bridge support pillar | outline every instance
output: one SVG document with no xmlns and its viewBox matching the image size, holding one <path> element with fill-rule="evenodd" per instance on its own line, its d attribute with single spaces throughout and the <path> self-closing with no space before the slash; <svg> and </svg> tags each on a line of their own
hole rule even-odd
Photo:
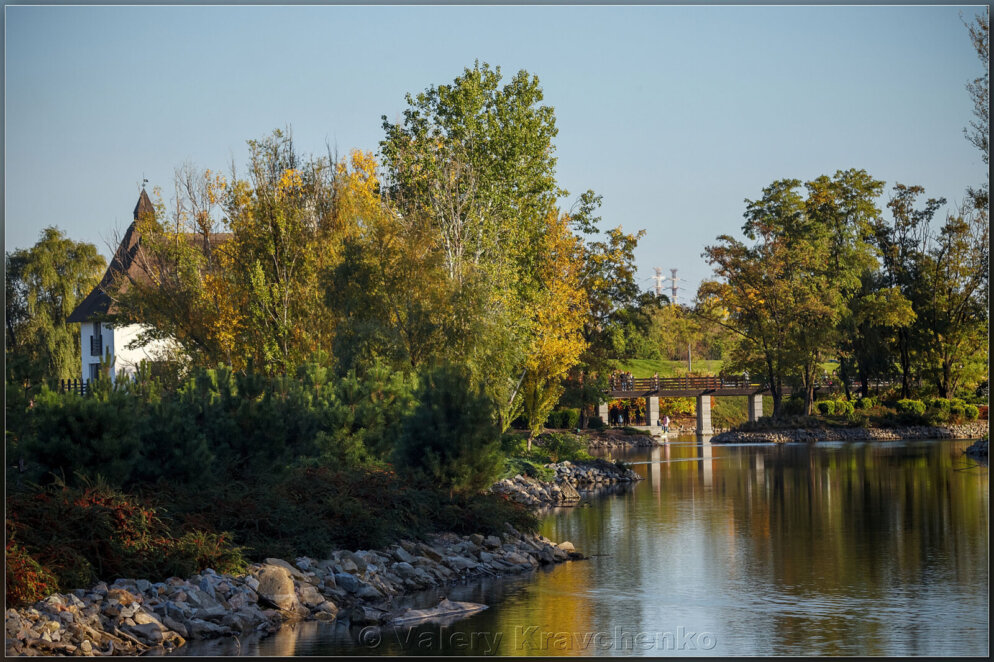
<svg viewBox="0 0 994 662">
<path fill-rule="evenodd" d="M 756 394 L 754 395 L 747 396 L 748 400 L 748 421 L 753 422 L 758 421 L 763 415 L 763 398 L 762 394 Z"/>
<path fill-rule="evenodd" d="M 697 396 L 696 408 L 697 410 L 697 434 L 708 435 L 713 434 L 711 419 L 711 396 L 707 394 Z"/>
<path fill-rule="evenodd" d="M 611 422 L 609 420 L 609 406 L 606 402 L 598 405 L 598 415 L 601 419 L 604 424 L 608 426 Z"/>
<path fill-rule="evenodd" d="M 660 416 L 659 415 L 659 397 L 647 397 L 647 423 L 650 427 L 655 426 L 659 423 Z"/>
</svg>

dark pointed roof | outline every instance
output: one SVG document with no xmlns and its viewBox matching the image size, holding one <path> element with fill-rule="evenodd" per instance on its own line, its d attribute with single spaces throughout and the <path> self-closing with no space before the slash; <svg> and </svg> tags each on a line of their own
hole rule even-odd
<svg viewBox="0 0 994 662">
<path fill-rule="evenodd" d="M 154 217 L 155 212 L 154 207 L 146 192 L 147 191 L 143 188 L 140 195 L 133 212 L 133 218 L 136 221 L 148 214 L 150 214 Z"/>
<path fill-rule="evenodd" d="M 104 275 L 98 284 L 84 299 L 68 317 L 66 322 L 75 323 L 87 322 L 96 316 L 116 313 L 116 308 L 106 291 L 118 275 L 130 273 L 140 244 L 140 237 L 135 224 L 139 216 L 148 213 L 154 214 L 154 209 L 144 189 L 143 189 L 134 210 L 134 221 L 129 225 L 119 246 Z"/>
<path fill-rule="evenodd" d="M 134 221 L 128 227 L 107 270 L 98 285 L 93 289 L 67 318 L 67 322 L 80 323 L 90 321 L 98 316 L 115 314 L 119 311 L 107 292 L 116 279 L 125 274 L 129 277 L 121 286 L 121 291 L 126 291 L 130 280 L 148 282 L 148 275 L 138 262 L 137 258 L 140 250 L 140 236 L 136 227 L 136 221 L 149 215 L 155 219 L 155 208 L 143 187 L 133 212 Z M 206 250 L 208 245 L 222 243 L 230 238 L 230 233 L 211 233 L 207 242 L 200 234 L 184 234 L 184 239 Z"/>
</svg>

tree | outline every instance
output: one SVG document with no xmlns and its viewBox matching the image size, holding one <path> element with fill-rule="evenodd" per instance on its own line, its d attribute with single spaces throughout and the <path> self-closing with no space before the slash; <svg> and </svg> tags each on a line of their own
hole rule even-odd
<svg viewBox="0 0 994 662">
<path fill-rule="evenodd" d="M 498 428 L 494 423 L 494 404 L 464 366 L 441 366 L 426 375 L 416 395 L 418 405 L 404 421 L 394 455 L 394 463 L 398 471 L 419 482 L 429 482 L 453 493 L 468 494 L 480 491 L 492 484 L 502 469 Z"/>
<path fill-rule="evenodd" d="M 81 364 L 81 355 L 79 327 L 66 321 L 69 315 L 97 284 L 106 265 L 94 245 L 69 239 L 57 227 L 46 227 L 37 243 L 29 249 L 5 254 L 5 265 L 8 269 L 6 287 L 7 340 L 5 345 L 8 368 L 6 377 L 11 380 L 36 382 L 78 377 Z"/>
<path fill-rule="evenodd" d="M 876 254 L 871 240 L 874 224 L 881 214 L 874 201 L 883 190 L 884 182 L 872 178 L 863 170 L 836 171 L 833 178 L 822 176 L 806 183 L 809 194 L 806 203 L 806 213 L 813 222 L 821 224 L 829 234 L 831 275 L 833 287 L 837 288 L 840 298 L 839 318 L 835 343 L 839 366 L 839 373 L 847 398 L 859 339 L 854 311 L 859 307 L 865 279 L 877 266 Z"/>
<path fill-rule="evenodd" d="M 717 244 L 706 248 L 704 256 L 714 267 L 719 280 L 702 283 L 698 293 L 699 309 L 714 322 L 725 326 L 738 334 L 741 340 L 732 355 L 732 364 L 763 375 L 773 398 L 775 416 L 780 415 L 784 384 L 790 377 L 800 382 L 809 412 L 820 359 L 829 344 L 838 316 L 839 297 L 829 278 L 830 244 L 826 225 L 812 220 L 807 213 L 805 202 L 797 191 L 800 180 L 778 180 L 764 189 L 762 199 L 747 202 L 743 231 L 747 238 L 755 242 L 751 247 L 727 235 L 720 236 Z"/>
<path fill-rule="evenodd" d="M 918 197 L 925 193 L 922 186 L 906 186 L 899 183 L 894 186 L 892 196 L 887 205 L 891 211 L 892 221 L 888 224 L 882 217 L 874 224 L 874 239 L 880 252 L 884 288 L 892 288 L 913 304 L 923 296 L 921 275 L 922 259 L 926 252 L 929 239 L 929 226 L 934 215 L 945 202 L 944 198 L 929 198 L 921 209 L 915 209 Z M 917 357 L 923 346 L 920 324 L 906 324 L 907 316 L 896 318 L 899 325 L 891 329 L 897 341 L 897 361 L 900 373 L 902 398 L 910 397 Z"/>
<path fill-rule="evenodd" d="M 385 139 L 379 144 L 389 179 L 387 192 L 409 223 L 428 223 L 436 234 L 450 278 L 463 283 L 469 265 L 482 267 L 495 277 L 508 274 L 542 230 L 542 220 L 560 192 L 554 178 L 555 163 L 553 140 L 557 133 L 553 108 L 540 104 L 543 98 L 538 78 L 522 70 L 501 88 L 501 70 L 478 62 L 448 85 L 433 86 L 415 97 L 409 94 L 403 122 L 395 124 L 382 117 Z"/>
<path fill-rule="evenodd" d="M 525 364 L 523 383 L 523 408 L 531 433 L 527 444 L 530 450 L 532 438 L 541 431 L 549 414 L 563 393 L 562 378 L 579 359 L 586 346 L 583 336 L 583 327 L 588 311 L 586 292 L 579 286 L 583 266 L 580 240 L 569 230 L 569 217 L 553 212 L 546 216 L 547 231 L 538 249 L 541 264 L 540 275 L 543 287 L 532 304 L 535 320 L 535 331 Z"/>
<path fill-rule="evenodd" d="M 970 127 L 963 129 L 967 139 L 979 149 L 984 163 L 989 165 L 989 7 L 984 14 L 978 14 L 975 23 L 967 26 L 974 47 L 983 66 L 984 74 L 966 85 L 974 105 L 975 121 L 971 121 Z M 987 213 L 989 201 L 989 185 L 986 183 L 978 189 L 970 188 L 968 192 L 976 210 Z"/>
<path fill-rule="evenodd" d="M 924 373 L 934 384 L 940 397 L 952 397 L 964 377 L 972 376 L 976 382 L 986 373 L 989 320 L 989 226 L 982 215 L 964 205 L 959 214 L 949 215 L 929 251 L 921 257 L 919 294 L 916 311 L 923 337 L 922 356 L 925 362 Z"/>
<path fill-rule="evenodd" d="M 426 241 L 445 273 L 446 307 L 436 318 L 445 337 L 444 360 L 466 365 L 494 401 L 500 425 L 508 425 L 520 404 L 520 390 L 526 354 L 536 331 L 527 307 L 541 287 L 535 248 L 542 240 L 546 214 L 553 210 L 557 196 L 563 193 L 556 185 L 553 139 L 557 133 L 553 108 L 541 105 L 542 93 L 538 79 L 522 70 L 503 86 L 500 69 L 477 63 L 448 85 L 434 86 L 416 96 L 408 95 L 403 121 L 394 124 L 383 118 L 385 137 L 380 146 L 386 173 L 385 195 L 408 232 Z"/>
</svg>

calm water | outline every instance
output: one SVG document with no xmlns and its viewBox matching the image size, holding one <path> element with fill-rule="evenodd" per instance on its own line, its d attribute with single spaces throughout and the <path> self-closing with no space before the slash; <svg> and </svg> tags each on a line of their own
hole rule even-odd
<svg viewBox="0 0 994 662">
<path fill-rule="evenodd" d="M 961 455 L 967 442 L 826 443 L 815 445 L 709 445 L 689 438 L 624 455 L 646 479 L 631 489 L 592 498 L 587 506 L 553 511 L 544 518 L 541 533 L 557 541 L 568 540 L 592 558 L 512 579 L 473 583 L 446 591 L 450 598 L 491 604 L 488 610 L 452 624 L 363 630 L 338 624 L 305 623 L 258 641 L 218 642 L 184 650 L 186 654 L 235 653 L 277 655 L 437 654 L 562 655 L 984 655 L 988 654 L 988 469 Z M 412 604 L 435 604 L 439 595 L 421 595 Z"/>
</svg>

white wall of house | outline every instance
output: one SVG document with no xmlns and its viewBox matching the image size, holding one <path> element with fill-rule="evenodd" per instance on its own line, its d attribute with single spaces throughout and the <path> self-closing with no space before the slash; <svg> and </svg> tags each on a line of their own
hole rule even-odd
<svg viewBox="0 0 994 662">
<path fill-rule="evenodd" d="M 115 382 L 120 373 L 130 376 L 134 374 L 139 363 L 143 360 L 158 360 L 172 347 L 168 340 L 156 340 L 142 348 L 128 349 L 127 345 L 138 336 L 142 329 L 142 325 L 132 325 L 113 327 L 105 323 L 93 322 L 81 323 L 82 377 L 85 381 L 95 378 L 101 360 L 108 351 L 111 357 L 111 379 Z"/>
</svg>

